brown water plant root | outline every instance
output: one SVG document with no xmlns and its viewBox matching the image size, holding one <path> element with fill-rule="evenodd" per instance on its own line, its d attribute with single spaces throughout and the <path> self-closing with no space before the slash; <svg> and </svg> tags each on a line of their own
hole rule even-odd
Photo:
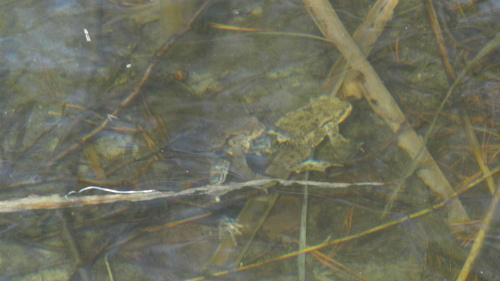
<svg viewBox="0 0 500 281">
<path fill-rule="evenodd" d="M 434 191 L 445 199 L 449 199 L 453 197 L 454 193 L 453 189 L 444 175 L 424 145 L 422 140 L 411 127 L 407 125 L 404 115 L 397 104 L 383 84 L 377 74 L 366 59 L 363 53 L 350 36 L 343 25 L 330 4 L 327 0 L 305 0 L 303 1 L 314 15 L 317 21 L 321 26 L 325 37 L 333 42 L 337 48 L 349 63 L 352 69 L 359 71 L 363 76 L 364 80 L 365 96 L 373 110 L 381 117 L 394 133 L 400 132 L 398 139 L 398 145 L 409 154 L 416 164 L 411 170 L 411 173 L 418 168 L 417 175 Z M 466 221 L 470 219 L 458 198 L 452 198 L 448 204 L 448 221 Z"/>
</svg>

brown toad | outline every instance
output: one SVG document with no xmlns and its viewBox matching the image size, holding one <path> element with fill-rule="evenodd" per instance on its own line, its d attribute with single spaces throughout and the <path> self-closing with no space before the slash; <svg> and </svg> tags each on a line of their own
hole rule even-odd
<svg viewBox="0 0 500 281">
<path fill-rule="evenodd" d="M 216 150 L 222 147 L 232 157 L 231 165 L 225 164 L 225 171 L 220 171 L 217 173 L 226 173 L 230 170 L 244 180 L 254 179 L 260 177 L 249 168 L 246 161 L 246 157 L 249 148 L 254 140 L 260 137 L 265 131 L 265 126 L 254 117 L 246 117 L 242 118 L 237 118 L 227 126 L 220 127 L 216 130 L 212 131 L 210 150 Z M 220 184 L 224 181 L 213 179 L 211 174 L 211 181 L 215 181 Z M 217 170 L 219 164 L 217 163 L 211 168 Z M 225 179 L 225 174 L 222 178 Z"/>
<path fill-rule="evenodd" d="M 312 100 L 306 105 L 294 111 L 288 113 L 276 122 L 276 127 L 278 132 L 270 131 L 270 134 L 275 134 L 279 145 L 278 151 L 274 159 L 266 171 L 266 174 L 280 178 L 287 178 L 292 171 L 298 173 L 310 170 L 324 171 L 328 167 L 336 165 L 332 163 L 324 161 L 318 161 L 309 159 L 312 155 L 314 148 L 322 142 L 327 135 L 331 144 L 335 147 L 339 147 L 348 142 L 339 132 L 338 125 L 346 119 L 352 110 L 352 106 L 349 102 L 341 100 L 334 96 L 323 96 Z"/>
<path fill-rule="evenodd" d="M 245 118 L 235 121 L 233 125 L 226 127 L 216 134 L 218 137 L 213 138 L 213 148 L 217 147 L 226 146 L 225 150 L 232 156 L 230 170 L 238 175 L 243 179 L 249 179 L 259 177 L 248 166 L 246 160 L 250 146 L 267 135 L 276 136 L 276 146 L 270 149 L 275 156 L 265 173 L 271 176 L 279 178 L 288 178 L 290 172 L 298 173 L 311 170 L 322 171 L 337 164 L 324 161 L 319 161 L 310 159 L 315 148 L 328 136 L 331 144 L 336 148 L 348 142 L 339 132 L 338 125 L 346 119 L 352 110 L 351 104 L 334 96 L 323 96 L 312 100 L 306 105 L 294 111 L 289 112 L 275 123 L 276 130 L 269 130 L 265 132 L 265 126 L 253 117 Z"/>
</svg>

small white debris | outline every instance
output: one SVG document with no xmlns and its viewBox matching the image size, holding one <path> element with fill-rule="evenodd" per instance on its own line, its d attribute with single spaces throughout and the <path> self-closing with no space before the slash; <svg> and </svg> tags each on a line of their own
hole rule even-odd
<svg viewBox="0 0 500 281">
<path fill-rule="evenodd" d="M 89 33 L 87 29 L 84 29 L 84 31 L 87 42 L 90 42 L 91 41 Z"/>
</svg>

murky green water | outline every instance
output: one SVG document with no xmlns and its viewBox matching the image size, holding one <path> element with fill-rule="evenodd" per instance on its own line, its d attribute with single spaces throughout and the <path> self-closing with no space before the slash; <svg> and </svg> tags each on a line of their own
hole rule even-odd
<svg viewBox="0 0 500 281">
<path fill-rule="evenodd" d="M 373 1 L 330 1 L 348 33 L 369 31 L 354 38 L 368 60 L 353 56 L 341 57 L 358 48 L 324 39 L 319 27 L 327 21 L 299 0 L 242 1 L 160 0 L 152 2 L 3 0 L 0 9 L 0 280 L 457 280 L 468 257 L 475 261 L 467 280 L 498 280 L 498 219 L 495 212 L 478 257 L 468 256 L 484 217 L 490 209 L 499 169 L 499 23 L 500 2 L 494 0 L 477 2 L 434 1 L 434 13 L 444 38 L 441 53 L 432 27 L 429 1 L 399 1 L 391 18 L 369 11 L 378 5 Z M 424 161 L 412 161 L 411 155 L 419 152 Z M 453 189 L 461 194 L 444 205 L 453 195 Z M 374 16 L 376 22 L 363 23 Z M 420 150 L 422 140 L 428 149 Z"/>
</svg>

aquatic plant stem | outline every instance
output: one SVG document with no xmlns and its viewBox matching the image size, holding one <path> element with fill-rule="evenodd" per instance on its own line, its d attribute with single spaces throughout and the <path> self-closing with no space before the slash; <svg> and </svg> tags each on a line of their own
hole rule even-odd
<svg viewBox="0 0 500 281">
<path fill-rule="evenodd" d="M 481 152 L 481 147 L 478 141 L 471 124 L 470 118 L 464 108 L 461 109 L 460 119 L 461 119 L 466 132 L 467 138 L 471 147 L 473 154 L 480 169 L 483 174 L 489 174 L 490 170 L 485 161 Z M 495 195 L 495 184 L 494 180 L 492 176 L 486 178 L 486 183 L 491 194 L 491 195 Z"/>
<path fill-rule="evenodd" d="M 299 251 L 304 250 L 307 246 L 307 219 L 308 197 L 308 184 L 303 187 L 304 194 L 303 195 L 303 201 L 301 213 L 300 227 L 299 244 Z M 307 255 L 303 254 L 298 256 L 298 277 L 299 281 L 306 281 L 306 256 Z M 309 180 L 310 171 L 305 172 L 305 181 Z"/>
<path fill-rule="evenodd" d="M 452 81 L 456 79 L 455 73 L 449 61 L 448 52 L 447 52 L 442 33 L 436 14 L 432 0 L 427 0 L 425 1 L 427 9 L 429 21 L 432 29 L 435 35 L 436 41 L 438 48 L 439 53 L 441 57 L 445 71 L 447 75 L 450 79 Z"/>
<path fill-rule="evenodd" d="M 471 269 L 472 265 L 476 259 L 479 254 L 481 248 L 483 244 L 486 233 L 489 227 L 500 200 L 500 187 L 497 186 L 495 194 L 492 201 L 489 209 L 481 224 L 481 226 L 477 234 L 473 245 L 458 277 L 456 280 L 459 281 L 465 281 Z"/>
<path fill-rule="evenodd" d="M 449 199 L 453 197 L 454 192 L 448 181 L 426 148 L 425 143 L 407 123 L 404 115 L 395 101 L 359 48 L 350 36 L 343 25 L 330 4 L 327 0 L 303 0 L 314 15 L 324 31 L 324 35 L 327 39 L 332 40 L 337 48 L 341 53 L 352 68 L 362 73 L 364 79 L 365 95 L 366 99 L 372 108 L 384 121 L 394 133 L 400 132 L 398 138 L 398 145 L 407 152 L 413 161 L 418 164 L 411 168 L 411 174 L 418 167 L 417 175 L 433 190 L 445 199 Z M 448 214 L 448 220 L 453 221 L 468 221 L 469 218 L 458 198 L 454 198 L 447 204 Z M 394 198 L 397 194 L 398 193 L 394 193 Z"/>
</svg>

